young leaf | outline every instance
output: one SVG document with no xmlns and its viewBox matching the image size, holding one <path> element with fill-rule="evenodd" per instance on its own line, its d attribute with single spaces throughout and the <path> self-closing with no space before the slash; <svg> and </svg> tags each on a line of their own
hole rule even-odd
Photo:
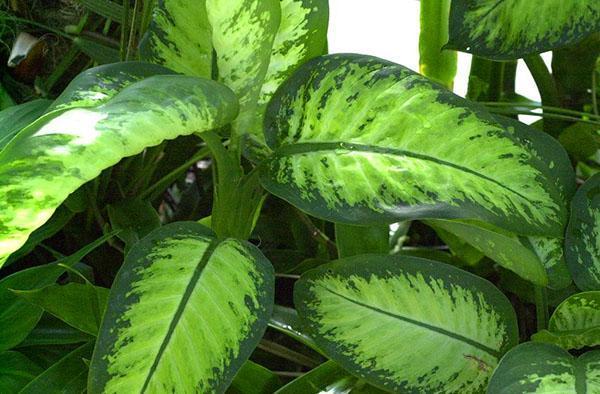
<svg viewBox="0 0 600 394">
<path fill-rule="evenodd" d="M 600 290 L 600 173 L 589 179 L 577 192 L 571 203 L 571 216 L 566 234 L 565 247 L 566 262 L 576 285 L 582 290 Z"/>
<path fill-rule="evenodd" d="M 7 351 L 3 352 L 0 352 L 0 393 L 16 393 L 40 373 L 42 369 L 22 354 L 14 351 Z"/>
<path fill-rule="evenodd" d="M 561 303 L 554 312 L 549 320 L 548 329 L 540 332 L 533 335 L 532 339 L 535 341 L 555 344 L 565 349 L 579 349 L 586 346 L 591 347 L 600 345 L 600 291 L 591 291 L 576 294 L 571 296 Z"/>
<path fill-rule="evenodd" d="M 89 393 L 112 392 L 193 392 L 222 392 L 229 384 L 238 370 L 253 350 L 266 328 L 273 304 L 274 276 L 272 266 L 260 252 L 250 244 L 233 239 L 217 240 L 210 230 L 194 222 L 177 222 L 155 230 L 133 247 L 115 280 L 92 360 L 88 387 Z"/>
<path fill-rule="evenodd" d="M 237 112 L 237 102 L 232 92 L 224 86 L 212 81 L 177 75 L 162 75 L 148 78 L 128 86 L 107 101 L 95 107 L 87 108 L 71 108 L 62 112 L 39 127 L 30 127 L 22 131 L 0 153 L 0 195 L 7 196 L 0 201 L 0 266 L 9 255 L 23 245 L 31 232 L 45 223 L 60 204 L 81 185 L 97 176 L 102 170 L 115 164 L 122 158 L 140 153 L 145 148 L 157 145 L 164 140 L 220 127 L 235 119 Z M 85 90 L 86 97 L 78 97 L 74 88 L 69 94 L 84 103 L 89 101 L 89 91 Z M 91 98 L 95 102 L 96 97 L 107 97 L 101 92 Z M 59 99 L 59 106 L 70 105 Z"/>
<path fill-rule="evenodd" d="M 331 221 L 359 224 L 369 224 L 419 218 L 469 218 L 487 222 L 520 234 L 562 236 L 566 215 L 566 208 L 560 190 L 555 186 L 556 177 L 548 178 L 546 165 L 518 139 L 481 108 L 458 97 L 404 67 L 373 57 L 358 55 L 332 55 L 313 60 L 301 67 L 281 88 L 270 103 L 265 122 L 267 141 L 275 153 L 261 166 L 261 179 L 265 188 L 311 214 Z"/>
<path fill-rule="evenodd" d="M 600 391 L 599 373 L 600 369 L 600 351 L 591 351 L 584 354 L 577 359 L 572 356 L 566 351 L 554 345 L 529 342 L 520 345 L 507 353 L 502 359 L 491 379 L 486 393 L 491 394 L 536 393 L 544 394 L 559 393 L 588 394 L 595 393 Z"/>
<path fill-rule="evenodd" d="M 69 283 L 65 285 L 59 285 L 55 284 L 38 289 L 26 291 L 20 290 L 12 290 L 16 295 L 43 309 L 47 312 L 62 320 L 68 324 L 86 333 L 93 335 L 97 335 L 101 318 L 105 310 L 108 297 L 108 289 L 91 285 L 90 284 Z"/>
<path fill-rule="evenodd" d="M 577 42 L 591 33 L 600 31 L 600 2 L 592 0 L 452 0 L 450 16 L 450 37 L 447 47 L 498 60 L 506 60 L 519 58 L 532 54 L 544 52 Z"/>
<path fill-rule="evenodd" d="M 88 371 L 88 367 L 85 361 L 91 357 L 93 347 L 93 343 L 87 343 L 72 351 L 49 368 L 37 376 L 22 389 L 18 394 L 60 393 L 68 394 L 76 394 L 81 393 L 85 390 Z"/>
<path fill-rule="evenodd" d="M 294 380 L 275 392 L 275 394 L 296 394 L 300 393 L 331 394 L 379 394 L 385 392 L 375 387 L 369 385 L 364 381 L 348 373 L 340 366 L 332 361 L 328 361 L 315 368 L 309 372 Z"/>
<path fill-rule="evenodd" d="M 294 301 L 308 333 L 328 356 L 352 373 L 379 387 L 395 392 L 419 393 L 424 392 L 469 393 L 482 390 L 503 353 L 519 342 L 515 312 L 506 297 L 487 281 L 451 266 L 423 259 L 404 256 L 363 255 L 336 261 L 308 272 L 295 284 Z"/>
</svg>

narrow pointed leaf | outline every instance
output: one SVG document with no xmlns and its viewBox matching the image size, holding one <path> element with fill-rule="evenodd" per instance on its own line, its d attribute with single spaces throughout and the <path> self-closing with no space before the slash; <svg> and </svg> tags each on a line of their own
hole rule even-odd
<svg viewBox="0 0 600 394">
<path fill-rule="evenodd" d="M 275 153 L 262 165 L 261 179 L 266 189 L 313 215 L 332 221 L 359 224 L 369 224 L 419 218 L 464 218 L 477 219 L 521 234 L 561 236 L 566 219 L 566 208 L 560 191 L 555 184 L 555 177 L 548 179 L 546 164 L 483 109 L 456 96 L 406 68 L 380 59 L 359 55 L 332 55 L 313 60 L 301 67 L 281 88 L 270 103 L 265 123 L 267 141 Z"/>
<path fill-rule="evenodd" d="M 566 262 L 576 285 L 582 290 L 600 290 L 600 173 L 590 178 L 577 192 L 571 203 L 571 216 L 567 230 L 565 244 Z"/>
<path fill-rule="evenodd" d="M 558 393 L 589 394 L 600 392 L 600 351 L 591 351 L 584 354 L 577 359 L 564 350 L 554 345 L 530 342 L 522 344 L 508 352 L 502 359 L 491 380 L 487 392 L 489 394 L 502 394 L 525 393 L 550 394 Z"/>
<path fill-rule="evenodd" d="M 220 127 L 232 121 L 237 113 L 237 105 L 233 92 L 218 83 L 193 77 L 174 75 L 162 75 L 148 78 L 128 86 L 106 102 L 91 108 L 72 108 L 61 113 L 38 128 L 32 127 L 22 131 L 0 154 L 0 195 L 4 196 L 0 203 L 0 265 L 14 251 L 24 244 L 31 232 L 45 223 L 60 204 L 76 189 L 125 157 L 140 153 L 145 148 L 157 145 L 164 140 Z M 78 97 L 75 90 L 71 95 Z"/>
<path fill-rule="evenodd" d="M 484 388 L 501 355 L 517 343 L 518 337 L 515 313 L 505 296 L 490 283 L 476 276 L 447 265 L 423 259 L 404 256 L 363 255 L 345 259 L 322 266 L 303 275 L 295 286 L 294 301 L 308 333 L 328 356 L 352 373 L 379 387 L 393 392 L 412 393 L 432 392 L 459 393 L 478 393 Z"/>
<path fill-rule="evenodd" d="M 90 359 L 93 348 L 93 343 L 88 343 L 79 347 L 62 358 L 56 363 L 36 377 L 23 388 L 19 393 L 20 394 L 58 393 L 65 394 L 77 394 L 81 393 L 85 390 L 88 371 L 88 367 L 85 361 Z"/>
<path fill-rule="evenodd" d="M 14 351 L 8 351 L 4 352 L 0 352 L 0 393 L 16 393 L 40 373 L 42 369 L 22 354 Z"/>
<path fill-rule="evenodd" d="M 553 313 L 549 321 L 548 329 L 533 335 L 532 340 L 540 342 L 553 343 L 565 349 L 579 349 L 585 347 L 591 347 L 600 345 L 600 291 L 592 291 L 575 294 L 571 296 L 561 303 Z"/>
<path fill-rule="evenodd" d="M 385 392 L 368 384 L 363 380 L 356 377 L 347 372 L 339 365 L 332 361 L 328 361 L 315 368 L 309 372 L 294 380 L 275 392 L 275 394 L 296 394 L 300 393 L 321 394 L 377 394 Z"/>
<path fill-rule="evenodd" d="M 592 33 L 600 31 L 600 3 L 594 0 L 453 0 L 450 17 L 450 37 L 447 47 L 457 49 L 493 59 L 504 60 L 520 58 L 531 54 L 544 52 L 577 42 Z"/>
<path fill-rule="evenodd" d="M 160 0 L 154 11 L 152 21 L 146 34 L 140 46 L 140 54 L 142 59 L 156 64 L 160 64 L 183 74 L 208 78 L 212 76 L 213 49 L 212 42 L 212 31 L 206 9 L 206 0 L 200 0 L 192 2 L 173 0 Z"/>
<path fill-rule="evenodd" d="M 115 280 L 92 360 L 88 389 L 90 393 L 113 392 L 222 392 L 229 384 L 240 367 L 254 349 L 265 330 L 273 303 L 273 270 L 270 264 L 258 250 L 248 243 L 232 239 L 216 240 L 211 231 L 199 224 L 178 222 L 155 230 L 133 247 Z"/>
</svg>

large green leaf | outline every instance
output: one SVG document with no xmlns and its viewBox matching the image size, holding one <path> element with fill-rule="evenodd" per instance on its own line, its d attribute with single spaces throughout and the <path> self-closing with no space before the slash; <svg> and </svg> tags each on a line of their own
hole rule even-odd
<svg viewBox="0 0 600 394">
<path fill-rule="evenodd" d="M 262 166 L 261 179 L 268 190 L 316 216 L 333 221 L 364 224 L 419 218 L 464 218 L 477 219 L 520 234 L 562 236 L 566 213 L 562 193 L 555 185 L 556 177 L 548 178 L 549 170 L 541 159 L 483 109 L 460 98 L 406 68 L 377 58 L 359 55 L 332 55 L 313 60 L 301 67 L 281 88 L 270 103 L 265 123 L 267 141 L 275 152 Z"/>
<path fill-rule="evenodd" d="M 124 157 L 134 155 L 165 140 L 222 126 L 234 120 L 238 111 L 235 97 L 231 91 L 218 83 L 193 77 L 174 75 L 161 75 L 151 77 L 131 84 L 106 101 L 94 107 L 84 108 L 71 108 L 55 116 L 40 126 L 35 123 L 19 133 L 0 153 L 0 195 L 4 196 L 0 202 L 0 265 L 5 261 L 8 255 L 23 245 L 31 232 L 45 223 L 60 204 L 81 185 L 97 176 L 102 170 L 115 164 Z M 89 98 L 90 90 L 84 90 L 84 97 L 79 97 L 77 89 L 72 89 L 70 95 L 85 102 L 101 96 L 106 98 L 106 94 L 101 92 Z"/>
<path fill-rule="evenodd" d="M 309 334 L 326 354 L 349 371 L 375 385 L 394 392 L 415 393 L 427 392 L 470 393 L 481 392 L 503 353 L 519 342 L 515 314 L 507 298 L 487 281 L 448 265 L 414 257 L 365 255 L 339 260 L 308 272 L 296 283 L 294 301 Z"/>
<path fill-rule="evenodd" d="M 85 360 L 91 357 L 93 347 L 93 343 L 87 343 L 69 353 L 26 385 L 19 393 L 20 394 L 58 393 L 65 394 L 80 394 L 85 390 L 88 371 L 88 367 Z"/>
<path fill-rule="evenodd" d="M 11 351 L 7 351 L 5 352 L 0 352 L 0 392 L 5 393 L 16 393 L 34 378 L 37 374 L 41 372 L 41 368 L 19 352 Z"/>
<path fill-rule="evenodd" d="M 590 347 L 600 345 L 600 291 L 592 291 L 575 294 L 571 296 L 562 302 L 553 313 L 549 321 L 548 330 L 543 330 L 533 335 L 532 339 L 535 341 L 551 343 L 558 345 L 565 349 L 579 349 L 586 346 Z"/>
<path fill-rule="evenodd" d="M 112 287 L 107 310 L 93 356 L 88 387 L 90 393 L 111 392 L 222 392 L 229 384 L 237 371 L 253 350 L 266 328 L 273 304 L 273 269 L 264 256 L 252 244 L 232 239 L 216 240 L 210 230 L 196 223 L 178 222 L 156 229 L 132 248 Z"/>
<path fill-rule="evenodd" d="M 492 394 L 534 393 L 543 394 L 567 393 L 578 394 L 590 394 L 600 392 L 600 351 L 593 351 L 585 353 L 577 359 L 572 356 L 566 351 L 554 345 L 528 342 L 514 348 L 503 357 L 490 382 L 487 393 Z"/>
<path fill-rule="evenodd" d="M 570 271 L 577 286 L 583 290 L 600 290 L 600 173 L 589 179 L 577 192 L 571 203 L 571 216 L 566 234 L 565 249 L 566 260 Z"/>
<path fill-rule="evenodd" d="M 336 363 L 332 361 L 328 361 L 315 368 L 309 372 L 294 380 L 275 392 L 275 394 L 376 394 L 385 392 L 369 385 L 363 380 L 351 375 Z"/>
<path fill-rule="evenodd" d="M 600 3 L 596 0 L 452 0 L 450 19 L 450 37 L 447 47 L 461 50 L 489 58 L 501 60 L 520 58 L 530 54 L 543 52 L 574 43 L 594 32 L 600 31 Z"/>
<path fill-rule="evenodd" d="M 245 362 L 237 373 L 231 385 L 227 390 L 227 394 L 272 394 L 281 386 L 281 382 L 279 378 L 276 374 L 264 367 L 249 360 Z"/>
</svg>

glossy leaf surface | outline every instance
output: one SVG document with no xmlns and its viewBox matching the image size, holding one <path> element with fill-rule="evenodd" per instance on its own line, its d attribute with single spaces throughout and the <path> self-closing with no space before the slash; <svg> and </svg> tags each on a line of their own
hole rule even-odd
<svg viewBox="0 0 600 394">
<path fill-rule="evenodd" d="M 57 106 L 71 106 L 73 101 L 78 100 L 88 105 L 90 100 L 97 105 L 97 97 L 104 97 L 105 101 L 95 107 L 83 108 L 71 108 L 55 116 L 39 127 L 30 126 L 10 142 L 0 154 L 0 195 L 7 196 L 0 201 L 0 264 L 14 251 L 24 244 L 31 232 L 45 223 L 60 204 L 81 185 L 97 176 L 102 170 L 115 164 L 124 157 L 134 155 L 165 140 L 222 126 L 232 121 L 237 115 L 237 102 L 232 92 L 218 83 L 193 77 L 174 75 L 162 75 L 148 78 L 130 85 L 121 91 L 95 92 L 88 89 L 79 92 L 76 86 L 66 90 L 73 98 L 64 104 L 59 97 Z"/>
<path fill-rule="evenodd" d="M 520 58 L 530 54 L 545 52 L 556 48 L 575 43 L 590 34 L 600 31 L 600 4 L 595 0 L 453 0 L 450 17 L 450 36 L 448 47 L 466 51 L 481 56 L 501 60 Z"/>
<path fill-rule="evenodd" d="M 414 393 L 443 391 L 449 393 L 477 393 L 484 388 L 501 355 L 517 343 L 517 328 L 515 314 L 508 300 L 490 283 L 476 276 L 447 265 L 423 259 L 404 256 L 363 255 L 336 261 L 308 272 L 296 283 L 294 294 L 294 301 L 308 333 L 326 354 L 356 376 L 362 377 L 370 383 L 393 392 Z"/>
<path fill-rule="evenodd" d="M 535 341 L 553 343 L 565 349 L 579 349 L 585 347 L 591 347 L 600 345 L 600 291 L 592 291 L 575 294 L 571 296 L 561 303 L 553 313 L 549 321 L 548 329 L 537 333 L 531 338 Z"/>
<path fill-rule="evenodd" d="M 267 141 L 275 153 L 262 165 L 261 180 L 269 191 L 317 217 L 343 223 L 369 224 L 419 218 L 464 218 L 477 219 L 520 234 L 561 236 L 566 217 L 566 209 L 561 190 L 555 186 L 555 177 L 549 179 L 545 163 L 518 139 L 481 108 L 458 97 L 404 67 L 376 58 L 359 55 L 331 55 L 313 60 L 303 66 L 288 80 L 271 101 L 265 122 Z"/>
<path fill-rule="evenodd" d="M 554 345 L 528 342 L 520 345 L 510 351 L 503 357 L 490 382 L 487 393 L 492 394 L 537 393 L 542 394 L 561 393 L 588 394 L 600 392 L 600 351 L 591 351 L 584 354 L 577 359 L 564 350 Z"/>
<path fill-rule="evenodd" d="M 107 309 L 92 360 L 88 389 L 90 393 L 111 392 L 221 392 L 228 386 L 237 371 L 253 350 L 266 328 L 273 301 L 273 270 L 270 264 L 256 248 L 247 243 L 231 239 L 217 240 L 210 230 L 195 222 L 177 222 L 155 230 L 132 248 L 112 287 Z"/>
</svg>

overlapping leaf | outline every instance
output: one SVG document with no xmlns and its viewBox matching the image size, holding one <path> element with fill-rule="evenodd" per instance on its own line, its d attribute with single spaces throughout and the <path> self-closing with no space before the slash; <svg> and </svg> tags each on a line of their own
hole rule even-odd
<svg viewBox="0 0 600 394">
<path fill-rule="evenodd" d="M 115 280 L 92 361 L 88 389 L 90 393 L 111 392 L 223 392 L 259 341 L 267 325 L 273 302 L 273 270 L 270 264 L 255 247 L 247 243 L 231 239 L 216 240 L 210 230 L 196 223 L 178 222 L 155 230 L 133 247 Z"/>
<path fill-rule="evenodd" d="M 222 126 L 232 121 L 237 116 L 237 102 L 232 92 L 218 83 L 193 77 L 174 75 L 159 75 L 136 82 L 119 91 L 123 79 L 136 80 L 123 75 L 123 65 L 101 67 L 93 81 L 104 78 L 107 85 L 86 86 L 80 91 L 75 85 L 68 88 L 66 94 L 55 103 L 48 119 L 43 118 L 24 129 L 0 153 L 0 195 L 4 196 L 0 203 L 0 265 L 14 251 L 24 244 L 31 232 L 46 222 L 58 206 L 78 187 L 97 176 L 102 170 L 115 164 L 124 157 L 140 153 L 144 148 L 156 145 L 165 140 Z M 73 102 L 78 102 L 89 108 L 73 108 Z M 106 70 L 119 71 L 107 74 L 106 79 L 102 75 Z M 150 70 L 164 69 L 149 64 Z M 93 69 L 87 75 L 94 75 Z"/>
<path fill-rule="evenodd" d="M 487 393 L 495 394 L 531 393 L 546 394 L 561 393 L 588 394 L 600 392 L 600 351 L 591 351 L 584 354 L 577 359 L 564 350 L 554 345 L 528 342 L 521 345 L 511 350 L 503 357 L 490 382 Z"/>
<path fill-rule="evenodd" d="M 294 301 L 308 333 L 326 354 L 349 371 L 375 385 L 393 392 L 413 393 L 430 392 L 461 393 L 478 393 L 484 388 L 501 355 L 517 343 L 518 338 L 515 314 L 508 300 L 489 282 L 453 267 L 424 259 L 401 256 L 363 255 L 336 261 L 308 272 L 297 282 L 294 293 Z"/>
<path fill-rule="evenodd" d="M 553 313 L 550 319 L 547 329 L 533 335 L 533 340 L 541 342 L 553 343 L 565 349 L 578 349 L 584 347 L 591 347 L 600 345 L 600 291 L 593 291 L 574 294 L 561 303 Z"/>
<path fill-rule="evenodd" d="M 266 189 L 313 215 L 332 221 L 363 224 L 419 218 L 462 218 L 477 219 L 520 234 L 562 236 L 566 213 L 563 191 L 556 186 L 556 176 L 549 178 L 549 170 L 541 159 L 508 130 L 480 108 L 454 95 L 404 67 L 376 58 L 359 55 L 332 55 L 313 60 L 300 68 L 281 88 L 270 103 L 265 124 L 267 140 L 274 153 L 262 166 L 261 179 Z"/>
<path fill-rule="evenodd" d="M 577 42 L 591 33 L 600 32 L 600 3 L 595 0 L 452 0 L 450 23 L 450 36 L 448 47 L 495 59 L 515 59 L 534 53 L 540 53 Z"/>
<path fill-rule="evenodd" d="M 567 264 L 577 286 L 583 290 L 600 290 L 600 173 L 589 179 L 577 192 L 571 204 L 571 216 L 567 230 L 565 250 Z"/>
</svg>

